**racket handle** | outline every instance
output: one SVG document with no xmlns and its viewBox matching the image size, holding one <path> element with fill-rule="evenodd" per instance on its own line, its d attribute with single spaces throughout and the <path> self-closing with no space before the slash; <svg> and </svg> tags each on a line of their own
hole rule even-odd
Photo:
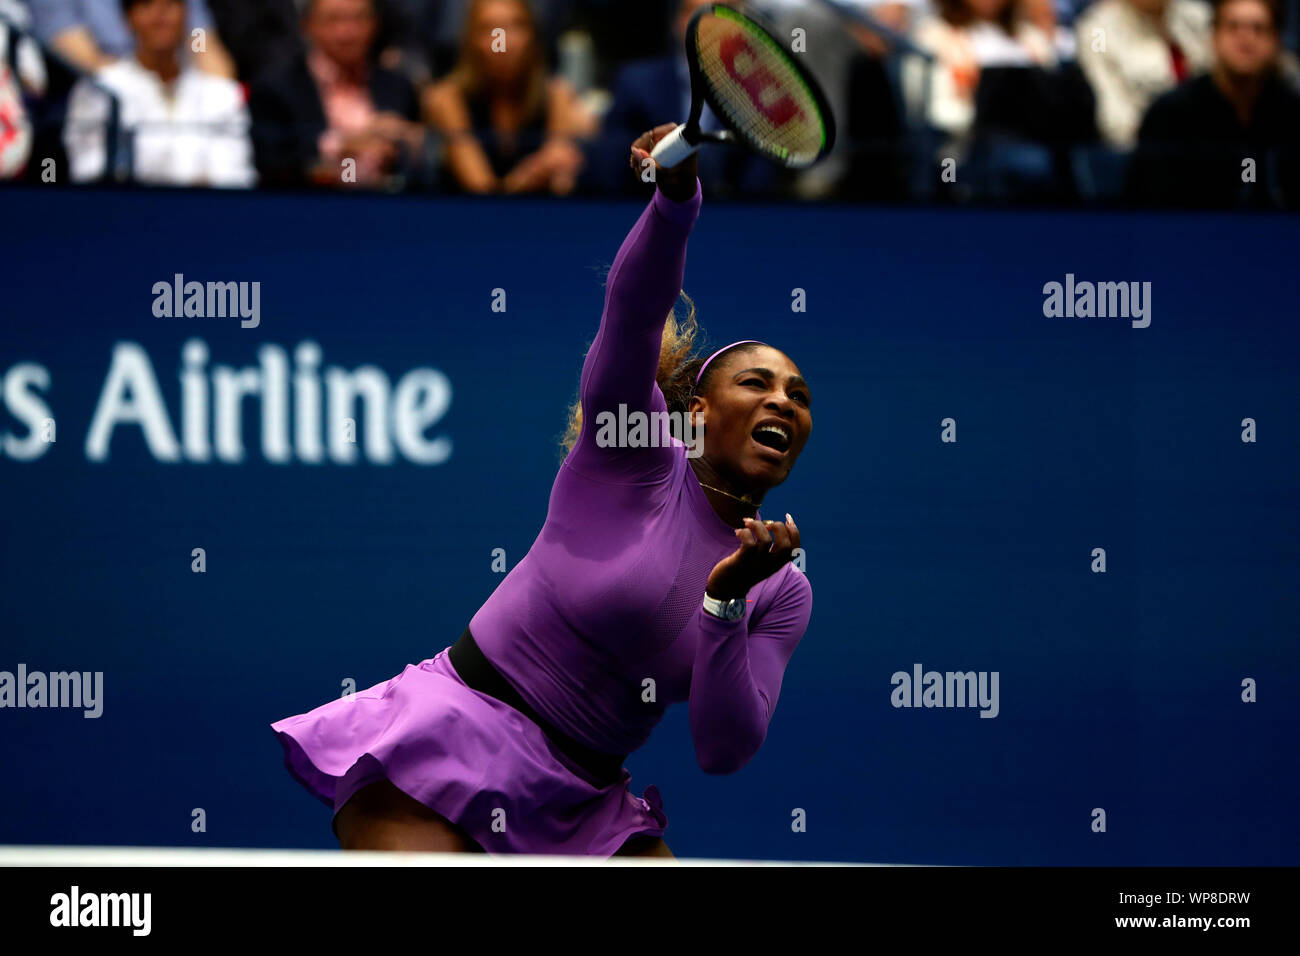
<svg viewBox="0 0 1300 956">
<path fill-rule="evenodd" d="M 657 143 L 651 154 L 651 158 L 662 167 L 667 168 L 674 167 L 698 150 L 698 143 L 693 144 L 688 141 L 685 134 L 687 124 L 681 124 Z"/>
</svg>

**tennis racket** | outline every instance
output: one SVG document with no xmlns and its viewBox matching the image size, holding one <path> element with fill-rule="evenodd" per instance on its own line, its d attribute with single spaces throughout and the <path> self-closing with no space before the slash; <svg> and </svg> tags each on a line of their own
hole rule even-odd
<svg viewBox="0 0 1300 956">
<path fill-rule="evenodd" d="M 813 165 L 833 147 L 835 128 L 828 102 L 814 77 L 768 30 L 751 17 L 723 4 L 707 4 L 695 12 L 688 23 L 685 39 L 691 89 L 690 117 L 656 144 L 651 156 L 664 169 L 676 166 L 706 142 L 740 144 L 785 168 L 802 169 Z M 706 101 L 725 129 L 719 132 L 701 131 L 700 118 Z"/>
</svg>

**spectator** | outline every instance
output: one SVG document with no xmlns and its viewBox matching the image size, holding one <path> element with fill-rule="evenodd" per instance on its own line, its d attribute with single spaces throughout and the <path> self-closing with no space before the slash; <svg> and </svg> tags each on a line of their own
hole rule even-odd
<svg viewBox="0 0 1300 956">
<path fill-rule="evenodd" d="M 474 193 L 547 191 L 562 195 L 573 191 L 586 160 L 576 140 L 593 137 L 598 126 L 567 81 L 548 75 L 531 8 L 522 0 L 472 0 L 468 9 L 459 60 L 449 75 L 429 89 L 424 102 L 427 119 L 447 138 L 446 163 L 456 186 Z"/>
<path fill-rule="evenodd" d="M 444 78 L 460 59 L 464 29 L 470 17 L 471 0 L 406 0 L 412 7 L 411 14 L 425 57 L 436 78 Z M 557 39 L 574 18 L 574 0 L 530 0 L 529 5 L 537 43 L 547 64 L 553 65 L 557 62 Z M 602 0 L 597 6 L 607 6 L 616 17 L 617 29 L 623 36 L 632 31 L 627 30 L 627 0 Z M 657 22 L 655 5 L 664 0 L 637 0 L 635 14 L 639 22 Z"/>
<path fill-rule="evenodd" d="M 30 0 L 34 31 L 40 40 L 84 72 L 92 74 L 116 60 L 130 58 L 134 39 L 123 12 L 127 4 L 121 0 Z M 235 64 L 221 42 L 204 0 L 188 0 L 186 23 L 177 44 L 186 43 L 188 55 L 193 56 L 196 66 L 206 72 L 230 78 L 235 77 Z M 202 30 L 202 49 L 195 50 L 193 30 Z"/>
<path fill-rule="evenodd" d="M 47 78 L 43 59 L 36 44 L 26 32 L 30 27 L 30 14 L 24 5 L 14 0 L 0 0 L 0 179 L 20 177 L 27 166 L 35 140 L 32 119 L 26 102 L 43 96 L 47 87 Z"/>
<path fill-rule="evenodd" d="M 1284 12 L 1279 0 L 1217 0 L 1213 10 L 1213 65 L 1210 74 L 1195 78 L 1157 99 L 1142 121 L 1131 179 L 1132 195 L 1136 200 L 1165 204 L 1275 206 L 1300 207 L 1300 95 L 1281 79 L 1278 68 Z"/>
<path fill-rule="evenodd" d="M 1075 32 L 1071 26 L 1062 19 L 1063 16 L 1076 17 L 1078 12 L 1069 8 L 1063 12 L 1054 0 L 1021 0 L 1021 11 L 1025 19 L 1032 23 L 1051 40 L 1060 60 L 1074 62 L 1077 57 L 1077 48 Z"/>
<path fill-rule="evenodd" d="M 1059 61 L 1056 39 L 1034 23 L 1015 0 L 938 0 L 938 15 L 922 19 L 913 37 L 918 45 L 935 56 L 928 99 L 922 102 L 923 66 L 913 57 L 906 62 L 904 80 L 909 100 L 921 107 L 912 111 L 924 115 L 928 124 L 948 136 L 939 149 L 943 157 L 962 158 L 968 149 L 976 111 L 976 93 L 982 70 L 987 67 L 1055 67 Z"/>
<path fill-rule="evenodd" d="M 31 125 L 27 117 L 18 80 L 5 60 L 0 60 L 0 178 L 6 179 L 19 177 L 26 166 L 30 153 L 32 137 Z M 4 23 L 0 21 L 0 42 L 7 48 L 8 40 L 8 31 Z"/>
<path fill-rule="evenodd" d="M 599 186 L 607 191 L 630 191 L 639 188 L 638 179 L 628 168 L 627 143 L 648 130 L 668 121 L 684 122 L 689 114 L 691 96 L 684 38 L 686 27 L 693 13 L 704 4 L 704 0 L 679 0 L 673 23 L 673 51 L 667 55 L 635 61 L 622 68 L 615 79 L 612 105 L 604 121 L 597 157 Z M 772 191 L 778 182 L 774 166 L 739 147 L 701 149 L 698 155 L 699 177 L 704 189 L 717 197 L 732 192 L 759 194 Z M 703 130 L 717 130 L 723 128 L 706 103 L 700 121 Z"/>
<path fill-rule="evenodd" d="M 153 184 L 249 187 L 255 183 L 248 132 L 249 121 L 242 88 L 232 80 L 203 73 L 182 58 L 179 44 L 185 28 L 186 0 L 124 0 L 123 7 L 135 44 L 134 54 L 100 69 L 95 79 L 117 97 L 120 108 L 119 127 L 131 156 L 133 179 Z M 72 89 L 64 137 L 73 181 L 94 180 L 112 171 L 106 170 L 109 108 L 108 98 L 87 79 Z"/>
<path fill-rule="evenodd" d="M 305 55 L 306 51 L 301 29 L 300 0 L 206 0 L 222 38 L 236 65 L 240 79 L 252 82 L 268 71 Z M 416 26 L 416 11 L 410 8 L 417 0 L 373 0 L 377 23 L 377 33 L 371 52 L 373 60 L 385 68 L 402 72 L 417 86 L 428 81 L 429 71 Z"/>
<path fill-rule="evenodd" d="M 267 183 L 296 186 L 311 182 L 322 185 L 382 185 L 395 173 L 412 172 L 423 151 L 423 131 L 419 125 L 416 93 L 406 76 L 371 62 L 378 21 L 371 0 L 307 0 L 302 26 L 309 45 L 306 55 L 273 68 L 255 83 L 252 100 L 258 167 Z"/>
<path fill-rule="evenodd" d="M 1026 63 L 1017 58 L 982 62 L 977 90 L 970 153 L 961 177 L 971 196 L 983 200 L 1045 200 L 1068 203 L 1077 198 L 1074 147 L 1098 140 L 1095 118 L 1095 98 L 1074 58 L 1074 32 L 1057 27 L 1055 7 L 1047 0 L 1021 0 L 1021 15 L 1052 43 L 1053 55 L 1040 63 Z"/>
<path fill-rule="evenodd" d="M 1134 145 L 1140 118 L 1153 100 L 1189 77 L 1208 68 L 1210 62 L 1209 7 L 1198 0 L 1100 0 L 1077 18 L 1076 25 L 1079 61 L 1095 93 L 1097 104 L 1097 123 L 1104 139 L 1114 148 L 1128 150 Z"/>
</svg>

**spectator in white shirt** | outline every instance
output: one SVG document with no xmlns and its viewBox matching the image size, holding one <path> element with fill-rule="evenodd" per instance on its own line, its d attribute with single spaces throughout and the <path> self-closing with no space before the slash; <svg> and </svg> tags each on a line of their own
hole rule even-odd
<svg viewBox="0 0 1300 956">
<path fill-rule="evenodd" d="M 249 116 L 242 87 L 234 81 L 199 71 L 182 55 L 186 13 L 185 0 L 123 0 L 123 6 L 135 43 L 134 55 L 106 66 L 96 74 L 95 81 L 113 93 L 120 103 L 120 147 L 129 151 L 133 179 L 150 184 L 231 187 L 251 187 L 256 180 L 249 134 Z M 72 91 L 64 135 L 73 181 L 93 180 L 115 171 L 106 169 L 109 101 L 96 86 L 82 79 Z"/>
<path fill-rule="evenodd" d="M 1210 7 L 1199 0 L 1099 0 L 1076 20 L 1079 61 L 1096 95 L 1098 127 L 1106 141 L 1115 149 L 1133 148 L 1142 116 L 1153 101 L 1188 78 L 1208 70 L 1211 60 Z"/>
</svg>

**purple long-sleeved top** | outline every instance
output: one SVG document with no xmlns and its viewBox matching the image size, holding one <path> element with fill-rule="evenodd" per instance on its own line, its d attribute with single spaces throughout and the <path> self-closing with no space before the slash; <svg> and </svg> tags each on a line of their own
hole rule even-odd
<svg viewBox="0 0 1300 956">
<path fill-rule="evenodd" d="M 536 710 L 571 737 L 600 752 L 625 755 L 641 747 L 670 704 L 689 700 L 690 728 L 699 765 L 708 773 L 735 773 L 752 758 L 765 739 L 787 664 L 808 624 L 812 599 L 808 578 L 790 563 L 749 591 L 745 617 L 730 623 L 704 612 L 702 602 L 711 568 L 741 545 L 734 531 L 710 505 L 677 438 L 659 447 L 602 447 L 596 442 L 600 412 L 666 412 L 665 399 L 656 381 L 663 327 L 682 287 L 687 240 L 702 205 L 698 182 L 693 199 L 676 203 L 657 191 L 622 245 L 608 275 L 603 321 L 583 365 L 580 387 L 583 429 L 553 483 L 546 522 L 534 543 L 470 621 L 470 628 L 486 656 Z"/>
</svg>

